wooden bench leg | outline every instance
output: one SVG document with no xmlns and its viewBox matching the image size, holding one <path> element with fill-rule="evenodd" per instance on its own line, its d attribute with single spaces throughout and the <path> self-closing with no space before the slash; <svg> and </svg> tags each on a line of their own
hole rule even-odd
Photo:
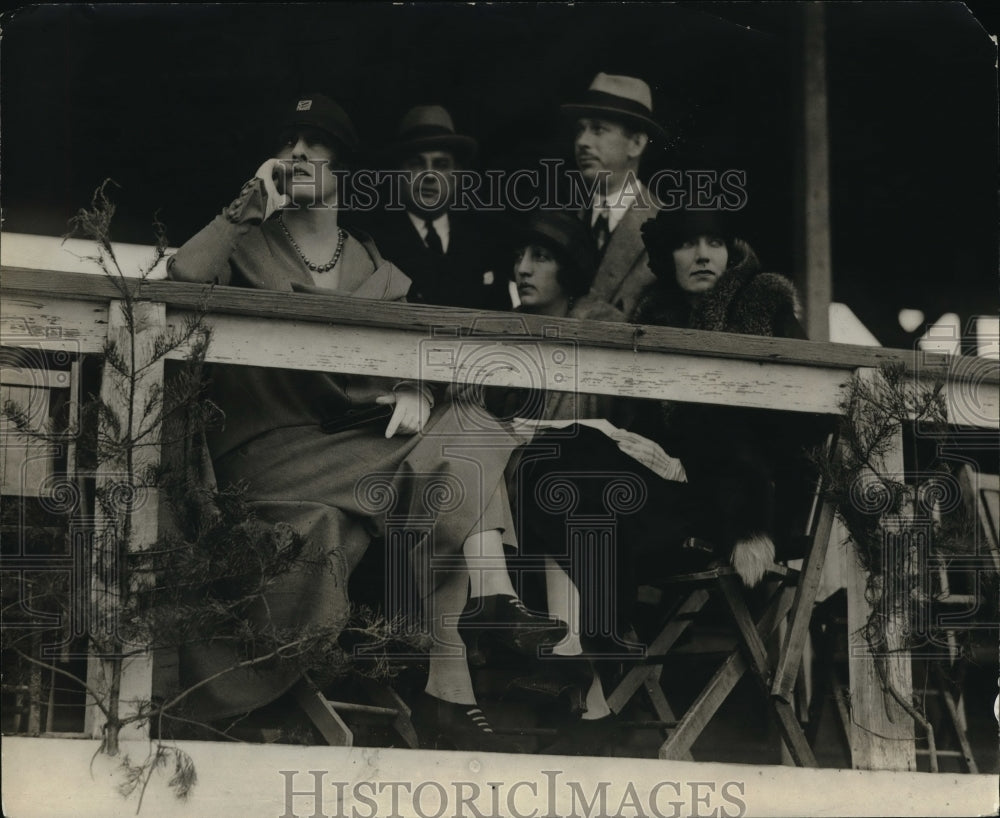
<svg viewBox="0 0 1000 818">
<path fill-rule="evenodd" d="M 691 624 L 691 617 L 703 608 L 709 597 L 708 592 L 703 589 L 699 589 L 689 594 L 675 614 L 673 619 L 647 648 L 647 655 L 659 655 L 667 652 Z M 631 669 L 607 698 L 610 709 L 616 713 L 620 713 L 628 702 L 645 683 L 657 670 L 659 666 L 641 665 Z"/>
<path fill-rule="evenodd" d="M 353 746 L 353 733 L 331 704 L 311 682 L 308 678 L 304 678 L 297 683 L 294 689 L 294 695 L 297 702 L 330 746 Z"/>
<path fill-rule="evenodd" d="M 741 651 L 737 649 L 730 653 L 661 747 L 658 754 L 661 759 L 682 759 L 718 709 L 748 669 L 748 664 Z M 788 613 L 792 604 L 792 589 L 783 588 L 770 603 L 756 628 L 758 638 L 769 636 Z"/>
<path fill-rule="evenodd" d="M 411 711 L 409 707 L 397 693 L 388 684 L 375 684 L 368 691 L 372 699 L 378 704 L 387 708 L 396 710 L 398 715 L 393 719 L 392 724 L 394 728 L 403 739 L 409 748 L 416 750 L 419 746 L 419 741 L 411 720 Z"/>
<path fill-rule="evenodd" d="M 662 674 L 662 667 L 656 667 L 654 672 L 644 683 L 644 687 L 656 714 L 661 721 L 677 723 L 677 719 L 667 700 L 662 688 L 660 678 Z M 679 754 L 679 760 L 694 761 L 693 756 L 688 750 Z"/>
<path fill-rule="evenodd" d="M 954 730 L 958 740 L 962 756 L 969 774 L 977 774 L 978 770 L 965 728 L 964 721 L 939 664 L 935 661 L 931 660 L 935 682 L 940 692 Z"/>
<path fill-rule="evenodd" d="M 743 647 L 747 651 L 750 667 L 768 699 L 783 739 L 795 763 L 800 766 L 818 766 L 792 705 L 787 701 L 771 696 L 771 673 L 766 649 L 757 626 L 753 622 L 745 602 L 740 580 L 734 575 L 720 576 L 720 586 L 741 635 Z"/>
</svg>

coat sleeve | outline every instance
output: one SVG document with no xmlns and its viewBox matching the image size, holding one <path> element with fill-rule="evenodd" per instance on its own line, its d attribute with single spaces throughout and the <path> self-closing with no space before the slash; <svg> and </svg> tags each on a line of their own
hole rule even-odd
<svg viewBox="0 0 1000 818">
<path fill-rule="evenodd" d="M 252 228 L 262 223 L 266 208 L 266 195 L 262 179 L 254 178 L 245 183 L 236 200 L 211 222 L 183 245 L 167 262 L 168 276 L 173 280 L 199 283 L 230 284 L 232 273 L 229 261 L 239 243 Z"/>
</svg>

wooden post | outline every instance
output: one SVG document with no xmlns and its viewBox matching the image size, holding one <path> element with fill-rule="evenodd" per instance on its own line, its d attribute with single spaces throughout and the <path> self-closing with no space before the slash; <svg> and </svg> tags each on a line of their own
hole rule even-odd
<svg viewBox="0 0 1000 818">
<path fill-rule="evenodd" d="M 828 99 L 827 89 L 825 8 L 820 2 L 802 4 L 801 68 L 802 72 L 802 132 L 800 194 L 802 203 L 801 236 L 801 262 L 805 266 L 799 282 L 805 304 L 805 329 L 810 340 L 824 341 L 829 339 L 829 305 L 832 297 L 831 268 Z"/>
<path fill-rule="evenodd" d="M 132 305 L 134 329 L 129 328 L 123 302 L 111 301 L 108 314 L 108 339 L 115 344 L 117 353 L 137 375 L 134 386 L 105 361 L 102 375 L 101 399 L 118 420 L 124 436 L 131 415 L 132 438 L 137 441 L 131 452 L 131 468 L 124 460 L 100 462 L 97 474 L 97 490 L 112 490 L 118 502 L 129 502 L 130 550 L 141 550 L 156 541 L 159 503 L 157 486 L 145 484 L 145 472 L 159 462 L 161 433 L 157 408 L 147 417 L 144 410 L 150 397 L 164 386 L 164 358 L 155 361 L 151 343 L 166 327 L 166 305 L 141 301 Z M 123 660 L 118 695 L 120 718 L 133 714 L 141 704 L 150 700 L 152 688 L 152 655 L 136 644 L 123 644 L 123 652 L 129 657 Z M 117 590 L 122 579 L 119 572 L 128 569 L 112 556 L 96 568 L 94 579 L 95 600 L 91 628 L 106 639 L 113 639 L 119 625 L 120 605 Z M 88 684 L 106 697 L 113 683 L 113 663 L 110 659 L 91 658 L 88 669 Z M 95 511 L 95 549 L 109 556 L 103 535 L 116 520 L 105 517 L 99 502 Z M 100 737 L 105 720 L 97 707 L 89 705 L 84 730 L 95 737 Z M 148 735 L 148 725 L 133 723 L 121 731 L 121 739 L 143 738 Z"/>
<path fill-rule="evenodd" d="M 847 576 L 850 697 L 849 707 L 851 722 L 849 732 L 853 767 L 857 769 L 880 770 L 915 770 L 916 762 L 913 720 L 886 690 L 863 631 L 873 610 L 866 594 L 868 575 L 855 557 L 848 560 Z M 898 586 L 907 587 L 908 582 L 897 583 L 895 577 L 883 575 L 879 589 L 886 596 L 882 611 L 887 640 L 883 666 L 889 682 L 901 698 L 908 703 L 912 701 L 912 672 L 909 652 L 902 649 L 905 638 L 905 617 L 899 613 L 898 605 L 907 601 L 893 598 L 893 592 Z M 904 471 L 902 429 L 896 433 L 895 444 L 882 463 L 875 464 L 886 477 L 902 481 Z M 903 519 L 890 520 L 887 516 L 883 518 L 884 535 L 891 538 Z M 873 380 L 880 376 L 876 370 L 862 370 L 858 376 Z"/>
</svg>

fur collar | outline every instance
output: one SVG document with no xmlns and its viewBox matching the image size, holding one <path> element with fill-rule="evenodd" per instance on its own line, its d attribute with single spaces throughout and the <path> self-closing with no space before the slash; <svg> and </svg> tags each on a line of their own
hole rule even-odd
<svg viewBox="0 0 1000 818">
<path fill-rule="evenodd" d="M 648 288 L 637 313 L 637 321 L 644 323 L 766 336 L 774 336 L 774 319 L 781 311 L 790 307 L 797 317 L 801 312 L 794 286 L 784 276 L 745 268 L 735 268 L 724 273 L 715 286 L 691 306 L 677 286 L 664 286 L 660 281 Z"/>
</svg>

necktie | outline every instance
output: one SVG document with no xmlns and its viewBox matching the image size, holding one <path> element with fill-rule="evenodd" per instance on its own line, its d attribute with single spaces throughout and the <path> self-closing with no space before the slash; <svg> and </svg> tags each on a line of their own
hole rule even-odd
<svg viewBox="0 0 1000 818">
<path fill-rule="evenodd" d="M 436 256 L 443 256 L 444 252 L 442 242 L 440 236 L 436 231 L 431 220 L 426 220 L 425 223 L 427 230 L 427 234 L 425 238 L 425 243 L 432 254 Z"/>
<path fill-rule="evenodd" d="M 592 227 L 592 233 L 598 252 L 602 254 L 609 240 L 610 235 L 609 218 L 606 201 L 604 202 L 597 218 Z"/>
</svg>

